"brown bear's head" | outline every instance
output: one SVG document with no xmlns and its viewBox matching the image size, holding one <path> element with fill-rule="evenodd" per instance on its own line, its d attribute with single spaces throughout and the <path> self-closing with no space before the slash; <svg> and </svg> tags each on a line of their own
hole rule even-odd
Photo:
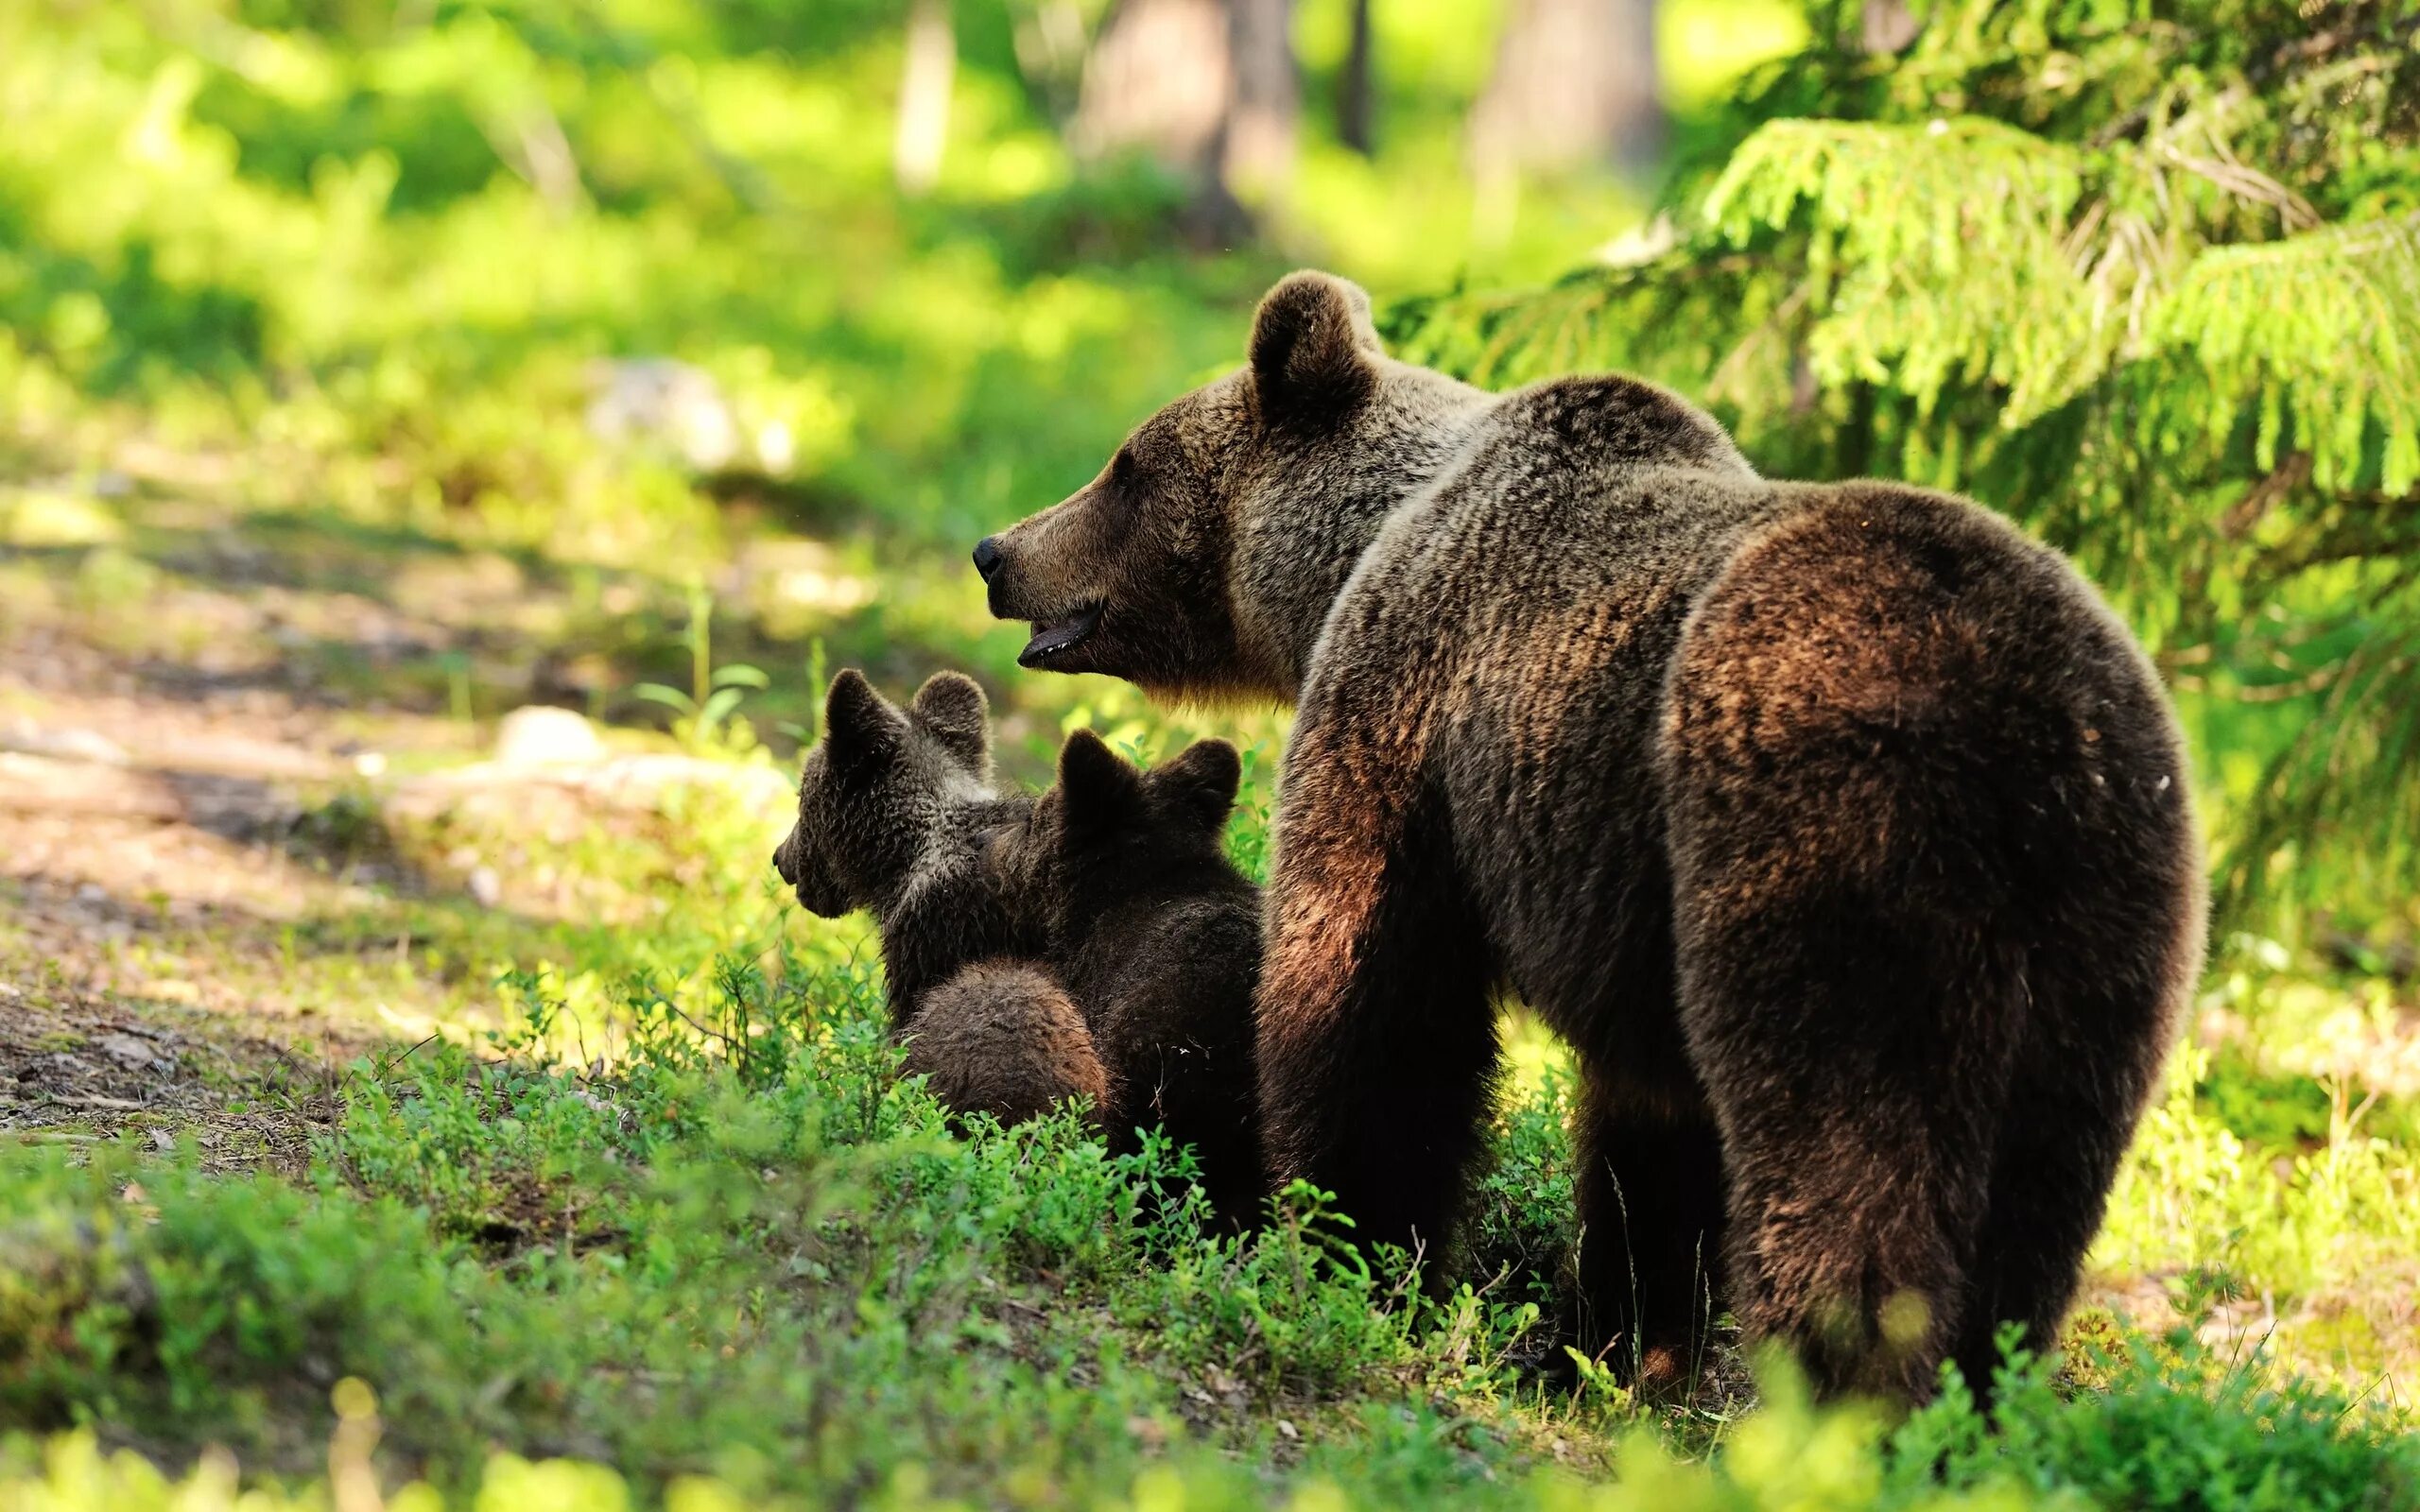
<svg viewBox="0 0 2420 1512">
<path fill-rule="evenodd" d="M 1223 876 L 1228 868 L 1220 840 L 1241 780 L 1236 747 L 1221 740 L 1201 740 L 1146 772 L 1125 760 L 1088 730 L 1078 730 L 1061 749 L 1057 783 L 1037 800 L 1029 829 L 1035 860 L 1049 869 L 1055 905 L 1079 921 L 1201 867 Z"/>
<path fill-rule="evenodd" d="M 772 855 L 775 868 L 806 908 L 827 919 L 897 896 L 956 806 L 990 798 L 990 753 L 986 698 L 977 685 L 960 674 L 942 672 L 925 682 L 904 710 L 890 703 L 854 668 L 836 675 L 827 695 L 823 737 L 804 760 L 795 824 Z"/>
<path fill-rule="evenodd" d="M 1388 360 L 1372 325 L 1368 297 L 1351 283 L 1309 271 L 1282 280 L 1259 305 L 1247 367 L 1171 403 L 1135 430 L 1098 476 L 1065 501 L 980 542 L 974 555 L 997 618 L 1029 621 L 1033 632 L 1018 660 L 1029 668 L 1117 675 L 1158 694 L 1199 696 L 1243 693 L 1291 698 L 1319 623 L 1379 518 L 1438 467 L 1454 443 L 1453 420 L 1485 396 L 1440 374 Z"/>
</svg>

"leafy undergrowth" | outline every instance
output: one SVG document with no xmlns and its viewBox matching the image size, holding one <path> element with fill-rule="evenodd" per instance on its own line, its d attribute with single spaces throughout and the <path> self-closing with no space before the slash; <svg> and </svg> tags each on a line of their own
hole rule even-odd
<svg viewBox="0 0 2420 1512">
<path fill-rule="evenodd" d="M 2342 1423 L 2342 1404 L 2309 1393 L 2227 1392 L 2217 1400 L 2157 1377 L 2142 1378 L 2133 1395 L 2066 1402 L 2046 1385 L 2041 1371 L 2016 1370 L 1998 1418 L 1999 1441 L 1963 1398 L 1948 1399 L 1892 1432 L 1868 1412 L 1815 1412 L 1785 1384 L 1713 1462 L 1686 1460 L 1648 1432 L 1625 1441 L 1616 1476 L 1594 1485 L 1549 1471 L 1512 1485 L 1453 1486 L 1454 1502 L 1564 1512 L 1807 1512 L 1874 1508 L 1906 1512 L 2045 1512 L 2095 1507 L 2361 1509 L 2400 1507 L 2417 1486 L 2414 1457 Z M 0 1462 L 0 1507 L 9 1511 L 276 1512 L 324 1505 L 322 1489 L 237 1496 L 234 1466 L 215 1456 L 174 1482 L 136 1454 L 102 1455 L 91 1435 L 71 1434 Z M 1010 1475 L 993 1487 L 1011 1504 L 1079 1504 L 1140 1512 L 1206 1512 L 1267 1504 L 1267 1480 L 1234 1461 L 1194 1453 L 1148 1467 L 1123 1482 L 1079 1488 L 1040 1475 Z M 614 1470 L 592 1463 L 496 1453 L 487 1461 L 466 1503 L 487 1512 L 537 1506 L 567 1512 L 624 1512 L 633 1488 Z M 370 1455 L 382 1427 L 372 1392 L 350 1379 L 333 1393 L 339 1413 L 328 1456 L 338 1506 L 375 1485 Z M 728 1512 L 820 1504 L 763 1488 L 754 1476 L 682 1475 L 665 1486 L 660 1503 L 676 1512 Z M 1285 1503 L 1299 1512 L 1391 1505 L 1402 1492 L 1442 1489 L 1435 1485 L 1353 1486 L 1330 1472 L 1304 1475 Z M 899 1512 L 959 1506 L 920 1466 L 903 1466 L 852 1500 Z M 398 1512 L 443 1506 L 444 1493 L 416 1482 L 384 1503 Z"/>
<path fill-rule="evenodd" d="M 1504 1280 L 1430 1300 L 1395 1266 L 1358 1263 L 1314 1192 L 1290 1192 L 1256 1237 L 1205 1235 L 1179 1150 L 1111 1159 L 1072 1116 L 956 1138 L 919 1085 L 895 1081 L 874 978 L 785 943 L 715 963 L 702 995 L 630 992 L 615 1055 L 577 1069 L 542 1051 L 567 1030 L 535 977 L 511 1032 L 362 1063 L 305 1181 L 208 1174 L 195 1152 L 12 1150 L 0 1158 L 0 1420 L 61 1436 L 14 1440 L 0 1467 L 0 1508 L 232 1507 L 236 1465 L 295 1486 L 329 1469 L 339 1506 L 379 1484 L 421 1483 L 389 1504 L 569 1507 L 987 1503 L 1039 1506 L 1392 1505 L 1424 1500 L 1499 1506 L 2391 1508 L 2420 1496 L 2420 1452 L 2390 1418 L 2326 1389 L 2211 1356 L 2186 1329 L 2049 1365 L 2013 1358 L 1991 1422 L 1956 1388 L 1897 1426 L 1858 1409 L 1811 1413 L 1785 1376 L 1767 1372 L 1761 1411 L 1736 1400 L 1649 1413 L 1585 1368 L 1576 1390 L 1528 1369 L 1554 1310 L 1555 1078 L 1512 1100 L 1479 1245 Z"/>
</svg>

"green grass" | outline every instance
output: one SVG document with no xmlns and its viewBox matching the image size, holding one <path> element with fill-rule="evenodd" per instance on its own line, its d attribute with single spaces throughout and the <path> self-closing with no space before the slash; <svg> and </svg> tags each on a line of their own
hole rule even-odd
<svg viewBox="0 0 2420 1512">
<path fill-rule="evenodd" d="M 2410 1244 L 2413 1151 L 2344 1131 L 2278 1177 L 2221 1119 L 2207 1056 L 2187 1056 L 2127 1172 L 2097 1262 L 2105 1272 L 2177 1277 L 2174 1328 L 2123 1335 L 2087 1314 L 2058 1369 L 2016 1365 L 1990 1426 L 1956 1392 L 1902 1424 L 1856 1411 L 1809 1415 L 1770 1372 L 1761 1411 L 1740 1396 L 1651 1412 L 1594 1374 L 1549 1376 L 1568 1236 L 1567 1074 L 1555 1046 L 1521 1028 L 1476 1227 L 1473 1285 L 1430 1301 L 1395 1268 L 1357 1263 L 1311 1194 L 1294 1193 L 1276 1226 L 1251 1241 L 1204 1235 L 1194 1205 L 1143 1200 L 1149 1190 L 1184 1191 L 1182 1151 L 1110 1159 L 1073 1118 L 956 1138 L 918 1085 L 898 1083 L 860 926 L 808 920 L 771 893 L 748 817 L 698 800 L 654 840 L 570 856 L 639 898 L 669 868 L 701 879 L 643 932 L 457 913 L 449 902 L 402 902 L 442 1033 L 356 1064 L 338 1089 L 339 1114 L 299 1178 L 204 1171 L 192 1143 L 0 1149 L 0 1423 L 88 1436 L 14 1444 L 0 1500 L 47 1485 L 57 1506 L 137 1505 L 88 1435 L 171 1463 L 218 1445 L 252 1476 L 312 1478 L 348 1440 L 334 1402 L 358 1380 L 378 1401 L 377 1474 L 454 1501 L 588 1462 L 603 1495 L 704 1497 L 701 1476 L 750 1501 L 961 1498 L 1014 1505 L 1187 1504 L 1332 1497 L 1372 1507 L 1430 1498 L 1475 1505 L 2386 1507 L 2419 1491 L 2411 1436 L 2357 1356 L 2295 1355 L 2310 1380 L 2279 1367 L 2294 1338 L 2196 1342 L 2231 1296 L 2266 1295 L 2282 1308 Z M 458 827 L 392 835 L 401 850 L 460 843 Z"/>
<path fill-rule="evenodd" d="M 1858 1411 L 1808 1415 L 1783 1376 L 1768 1374 L 1765 1408 L 1649 1415 L 1608 1387 L 1547 1388 L 1510 1364 L 1539 1310 L 1465 1290 L 1439 1304 L 1346 1258 L 1314 1199 L 1301 1194 L 1253 1241 L 1205 1237 L 1195 1207 L 1139 1200 L 1183 1172 L 1171 1151 L 1108 1159 L 1073 1118 L 954 1139 L 929 1098 L 892 1078 L 873 982 L 784 948 L 761 967 L 722 959 L 700 1027 L 642 999 L 621 1061 L 598 1076 L 531 1059 L 519 1034 L 475 1053 L 447 1044 L 357 1068 L 308 1182 L 206 1177 L 180 1155 L 15 1153 L 0 1162 L 0 1417 L 34 1428 L 91 1428 L 168 1457 L 220 1444 L 250 1467 L 309 1474 L 370 1383 L 383 1425 L 374 1465 L 454 1499 L 535 1473 L 498 1453 L 613 1466 L 598 1481 L 651 1501 L 705 1475 L 749 1499 L 962 1496 L 1012 1505 L 1162 1504 L 1170 1478 L 1205 1505 L 1333 1495 L 1371 1507 L 1430 1496 L 1476 1505 L 1935 1506 L 2386 1507 L 2420 1490 L 2412 1440 L 2336 1395 L 2171 1341 L 2135 1340 L 2083 1390 L 2014 1363 L 1993 1433 L 1958 1391 L 1896 1427 Z M 121 1505 L 90 1447 L 78 1436 L 9 1450 L 0 1503 L 46 1483 L 55 1506 Z M 1484 1229 L 1536 1222 L 1519 1184 L 1490 1190 Z M 1516 1113 L 1503 1134 L 1514 1168 L 1558 1131 Z M 1582 1494 L 1564 1477 L 1612 1468 L 1612 1490 Z"/>
</svg>

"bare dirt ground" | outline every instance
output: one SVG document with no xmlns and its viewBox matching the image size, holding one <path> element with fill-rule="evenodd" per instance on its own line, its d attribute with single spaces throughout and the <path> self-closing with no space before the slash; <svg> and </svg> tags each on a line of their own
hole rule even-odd
<svg viewBox="0 0 2420 1512">
<path fill-rule="evenodd" d="M 70 1142 L 135 1136 L 166 1145 L 190 1131 L 210 1162 L 297 1164 L 334 1109 L 333 1090 L 364 1055 L 399 1053 L 459 1015 L 480 986 L 465 949 L 429 954 L 431 925 L 493 940 L 550 919 L 611 917 L 646 902 L 555 863 L 516 867 L 510 836 L 624 835 L 664 824 L 653 799 L 667 782 L 745 780 L 752 802 L 786 802 L 770 768 L 716 766 L 666 751 L 591 749 L 535 766 L 486 760 L 493 729 L 464 716 L 474 694 L 485 712 L 579 694 L 593 668 L 561 648 L 567 590 L 533 578 L 504 558 L 420 540 L 363 541 L 344 524 L 263 514 L 179 496 L 126 499 L 81 551 L 0 544 L 0 1136 Z M 471 841 L 406 857 L 389 822 L 454 827 Z"/>
<path fill-rule="evenodd" d="M 211 1166 L 263 1163 L 300 1170 L 311 1139 L 330 1119 L 341 1069 L 387 1039 L 377 1025 L 301 1013 L 274 983 L 285 927 L 315 912 L 361 906 L 394 879 L 313 856 L 299 827 L 308 810 L 307 789 L 340 775 L 346 757 L 327 715 L 272 689 L 238 688 L 202 698 L 166 694 L 92 646 L 38 630 L 10 636 L 1 650 L 0 739 L 0 1130 L 64 1143 L 133 1136 L 165 1146 L 191 1136 Z"/>
</svg>

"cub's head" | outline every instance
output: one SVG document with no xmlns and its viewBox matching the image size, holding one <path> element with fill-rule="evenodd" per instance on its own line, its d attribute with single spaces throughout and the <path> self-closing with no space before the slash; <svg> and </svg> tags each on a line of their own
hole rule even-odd
<svg viewBox="0 0 2420 1512">
<path fill-rule="evenodd" d="M 1228 876 L 1221 837 L 1237 795 L 1241 768 L 1236 747 L 1221 740 L 1204 740 L 1146 772 L 1124 759 L 1088 730 L 1079 730 L 1067 739 L 1060 754 L 1057 782 L 1036 802 L 1029 832 L 1036 859 L 1049 869 L 1059 902 L 1080 914 L 1154 887 L 1174 872 L 1207 867 L 1211 876 Z"/>
<path fill-rule="evenodd" d="M 1116 675 L 1156 693 L 1185 696 L 1248 693 L 1290 698 L 1319 621 L 1380 516 L 1435 466 L 1441 420 L 1475 394 L 1448 378 L 1385 358 L 1361 289 L 1325 274 L 1300 272 L 1279 283 L 1259 305 L 1245 368 L 1171 403 L 1135 430 L 1098 476 L 1067 500 L 980 542 L 973 553 L 996 617 L 1030 622 L 1031 634 L 1018 660 L 1028 668 Z"/>
<path fill-rule="evenodd" d="M 978 685 L 961 675 L 944 672 L 926 680 L 905 709 L 890 704 L 854 668 L 837 675 L 827 694 L 823 736 L 805 759 L 799 793 L 797 820 L 773 853 L 773 866 L 808 909 L 829 919 L 894 897 L 958 805 L 990 797 L 990 750 L 987 702 Z"/>
</svg>

